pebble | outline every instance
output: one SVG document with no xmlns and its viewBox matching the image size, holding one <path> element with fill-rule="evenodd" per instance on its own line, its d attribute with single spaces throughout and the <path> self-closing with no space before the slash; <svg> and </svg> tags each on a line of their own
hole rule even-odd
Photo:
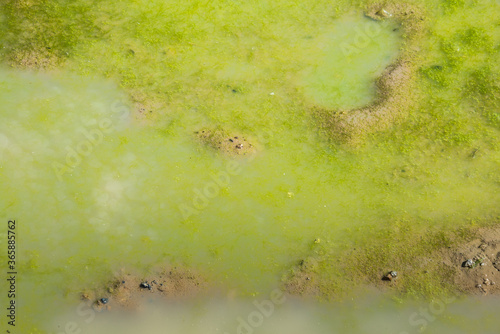
<svg viewBox="0 0 500 334">
<path fill-rule="evenodd" d="M 380 10 L 376 13 L 376 14 L 381 17 L 387 18 L 388 17 L 392 17 L 392 14 L 387 11 L 388 10 L 382 9 Z"/>
<path fill-rule="evenodd" d="M 146 288 L 150 290 L 151 290 L 151 285 L 146 282 L 142 282 L 141 284 L 140 282 L 140 288 Z"/>
<path fill-rule="evenodd" d="M 396 271 L 391 271 L 382 279 L 391 281 L 396 279 L 398 274 L 397 273 Z"/>
<path fill-rule="evenodd" d="M 472 268 L 474 264 L 474 261 L 472 259 L 468 259 L 464 264 L 464 267 Z"/>
<path fill-rule="evenodd" d="M 101 298 L 100 301 L 102 304 L 107 304 L 108 302 L 108 298 Z"/>
</svg>

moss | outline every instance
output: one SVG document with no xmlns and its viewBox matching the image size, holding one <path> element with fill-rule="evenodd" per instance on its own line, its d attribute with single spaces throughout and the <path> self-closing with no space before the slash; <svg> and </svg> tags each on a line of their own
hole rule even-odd
<svg viewBox="0 0 500 334">
<path fill-rule="evenodd" d="M 467 78 L 464 89 L 464 96 L 472 105 L 487 121 L 491 125 L 500 128 L 500 74 L 494 71 L 488 66 L 472 71 Z"/>
<path fill-rule="evenodd" d="M 37 69 L 50 68 L 60 66 L 70 54 L 73 48 L 83 36 L 87 37 L 97 37 L 100 33 L 100 29 L 94 24 L 92 12 L 93 3 L 84 4 L 80 2 L 71 1 L 19 0 L 10 0 L 3 6 L 4 22 L 6 33 L 2 40 L 2 56 L 11 66 Z"/>
<path fill-rule="evenodd" d="M 464 0 L 442 0 L 442 6 L 445 12 L 446 13 L 450 14 L 455 12 L 458 9 L 462 8 L 466 5 L 466 1 Z"/>
<path fill-rule="evenodd" d="M 438 87 L 443 88 L 448 87 L 450 83 L 448 76 L 448 68 L 441 65 L 434 65 L 430 66 L 424 67 L 420 69 L 420 73 L 426 78 L 432 82 Z"/>
</svg>

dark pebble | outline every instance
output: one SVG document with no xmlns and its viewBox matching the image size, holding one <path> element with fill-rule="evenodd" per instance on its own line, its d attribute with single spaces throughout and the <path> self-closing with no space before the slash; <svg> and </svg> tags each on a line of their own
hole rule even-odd
<svg viewBox="0 0 500 334">
<path fill-rule="evenodd" d="M 100 301 L 102 304 L 107 304 L 108 302 L 108 298 L 101 298 Z"/>
<path fill-rule="evenodd" d="M 143 282 L 141 283 L 140 284 L 140 288 L 144 288 L 151 289 L 151 287 L 147 282 Z"/>
</svg>

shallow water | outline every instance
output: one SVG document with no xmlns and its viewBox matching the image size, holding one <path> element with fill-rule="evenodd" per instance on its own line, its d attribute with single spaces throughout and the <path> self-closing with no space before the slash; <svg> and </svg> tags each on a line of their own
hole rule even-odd
<svg viewBox="0 0 500 334">
<path fill-rule="evenodd" d="M 213 28 L 207 15 L 216 15 L 223 10 L 211 8 L 198 17 L 200 24 L 192 35 L 167 41 L 160 28 L 165 17 L 148 17 L 160 4 L 134 4 L 117 11 L 117 18 L 128 18 L 130 25 L 116 25 L 107 40 L 85 40 L 76 46 L 67 70 L 46 75 L 5 68 L 1 70 L 0 171 L 2 220 L 15 219 L 19 224 L 20 328 L 27 331 L 35 327 L 51 332 L 67 322 L 65 311 L 76 309 L 75 299 L 82 288 L 97 285 L 121 267 L 145 269 L 162 261 L 198 268 L 215 282 L 239 296 L 260 296 L 277 285 L 281 277 L 296 260 L 309 256 L 317 237 L 333 252 L 342 251 L 350 234 L 369 240 L 373 226 L 384 226 L 390 221 L 409 219 L 423 229 L 438 226 L 448 228 L 498 217 L 500 152 L 498 127 L 481 116 L 470 112 L 466 101 L 457 101 L 456 86 L 436 88 L 431 80 L 419 78 L 422 105 L 400 128 L 372 139 L 357 152 L 330 144 L 318 134 L 306 109 L 313 105 L 341 108 L 362 106 L 374 98 L 374 80 L 396 56 L 403 39 L 391 24 L 376 23 L 350 10 L 333 18 L 319 7 L 299 14 L 292 8 L 271 11 L 268 4 L 253 8 L 243 22 L 254 21 L 249 31 L 243 25 L 230 33 L 220 27 L 243 14 L 235 7 L 226 7 L 226 16 Z M 396 306 L 382 297 L 365 303 L 377 305 L 375 313 L 360 300 L 349 307 L 291 302 L 259 330 L 264 333 L 289 327 L 298 332 L 321 332 L 355 328 L 367 333 L 374 323 L 395 325 L 386 330 L 416 332 L 406 317 L 394 320 L 391 313 L 399 306 L 409 315 L 418 305 Z M 237 300 L 234 307 L 222 300 L 176 305 L 176 325 L 185 332 L 203 332 L 208 322 L 214 332 L 227 313 L 235 315 L 221 327 L 229 333 L 238 314 L 246 314 L 250 301 Z M 193 132 L 219 123 L 248 135 L 261 145 L 255 156 L 234 160 L 215 153 L 193 140 Z M 149 93 L 166 101 L 153 125 L 136 122 L 126 90 L 142 86 Z M 458 14 L 437 20 L 428 44 L 435 44 L 444 29 L 457 30 L 465 18 Z M 452 317 L 434 321 L 428 331 L 456 332 L 463 324 Z M 468 8 L 468 25 L 479 25 L 489 7 Z M 496 319 L 478 313 L 478 325 L 487 333 Z M 457 314 L 470 307 L 489 308 L 472 299 L 456 304 Z M 429 48 L 429 64 L 448 61 L 440 51 Z M 469 54 L 467 68 L 496 58 Z M 87 330 L 96 334 L 109 321 L 104 315 Z M 165 320 L 152 317 L 151 333 Z M 124 51 L 128 48 L 134 49 L 134 61 Z M 121 44 L 120 53 L 105 52 Z M 286 20 L 286 14 L 296 15 L 298 20 Z M 183 21 L 169 24 L 179 29 Z M 214 38 L 204 39 L 208 30 Z M 310 26 L 302 27 L 307 18 Z"/>
<path fill-rule="evenodd" d="M 282 296 L 277 299 L 278 303 L 272 303 L 269 295 L 246 302 L 214 299 L 208 302 L 172 303 L 161 305 L 152 303 L 145 306 L 140 313 L 134 317 L 121 315 L 91 312 L 88 306 L 82 304 L 73 312 L 56 320 L 53 326 L 63 332 L 66 327 L 97 334 L 110 332 L 131 333 L 143 332 L 152 333 L 256 333 L 263 334 L 281 332 L 294 333 L 371 333 L 375 334 L 384 333 L 406 334 L 415 333 L 474 333 L 480 328 L 482 333 L 497 333 L 498 327 L 495 311 L 500 306 L 500 299 L 474 299 L 460 300 L 452 298 L 432 301 L 423 304 L 407 303 L 403 306 L 379 296 L 369 296 L 355 302 L 348 301 L 334 304 L 325 303 L 319 304 L 290 299 Z"/>
</svg>

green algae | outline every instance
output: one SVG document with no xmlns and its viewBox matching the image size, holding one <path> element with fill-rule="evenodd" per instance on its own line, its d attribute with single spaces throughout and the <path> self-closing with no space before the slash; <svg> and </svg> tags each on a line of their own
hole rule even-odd
<svg viewBox="0 0 500 334">
<path fill-rule="evenodd" d="M 325 93 L 316 88 L 303 89 L 304 69 L 327 68 L 321 58 L 309 57 L 311 47 L 319 49 L 337 20 L 354 7 L 346 3 L 295 4 L 283 1 L 254 6 L 230 1 L 216 4 L 113 2 L 94 4 L 76 1 L 69 4 L 43 2 L 15 11 L 12 2 L 3 14 L 2 36 L 8 36 L 2 56 L 10 64 L 16 51 L 45 48 L 69 70 L 88 77 L 105 77 L 115 82 L 129 97 L 116 88 L 92 81 L 80 86 L 80 76 L 68 80 L 4 72 L 4 83 L 17 102 L 4 95 L 2 136 L 2 180 L 9 191 L 3 202 L 15 201 L 4 214 L 21 213 L 30 245 L 21 262 L 28 292 L 41 295 L 30 302 L 30 309 L 39 313 L 40 306 L 72 305 L 68 300 L 84 286 L 105 280 L 120 265 L 135 265 L 143 270 L 164 259 L 211 270 L 215 280 L 238 289 L 243 294 L 257 293 L 278 282 L 277 278 L 295 264 L 290 261 L 310 256 L 311 250 L 328 259 L 318 270 L 334 294 L 350 285 L 350 277 L 378 277 L 377 258 L 385 269 L 393 263 L 410 266 L 413 254 L 420 256 L 446 242 L 447 230 L 456 225 L 469 225 L 471 218 L 484 225 L 498 215 L 498 63 L 498 39 L 493 20 L 484 20 L 489 14 L 464 2 L 445 2 L 446 16 L 426 23 L 430 33 L 420 42 L 427 58 L 421 62 L 416 92 L 418 103 L 409 109 L 409 119 L 396 127 L 368 137 L 367 144 L 356 153 L 326 142 L 317 133 L 308 113 L 312 95 Z M 185 220 L 179 210 L 179 204 L 192 202 L 195 188 L 201 190 L 226 168 L 226 160 L 217 158 L 192 141 L 192 133 L 207 125 L 221 124 L 255 136 L 265 149 L 262 157 L 242 166 L 242 173 L 233 177 L 199 213 Z M 63 173 L 63 184 L 55 177 L 52 162 L 65 163 L 66 145 L 77 145 L 85 136 L 74 134 L 76 125 L 86 122 L 92 126 L 109 112 L 114 99 L 121 99 L 141 126 L 113 133 L 73 170 Z M 430 276 L 419 272 L 405 281 L 403 294 L 437 296 L 447 289 L 438 280 L 446 274 L 433 267 Z M 350 104 L 374 95 L 366 80 L 354 94 L 328 103 Z M 82 248 L 69 254 L 59 253 L 49 260 L 46 253 L 68 242 Z M 405 239 L 428 233 L 430 237 L 407 252 Z M 34 282 L 43 278 L 56 284 L 42 291 Z M 50 82 L 62 92 L 49 97 L 44 81 Z M 6 150 L 5 138 L 18 143 L 17 151 Z M 407 226 L 398 226 L 402 210 L 410 218 Z M 396 43 L 399 35 L 387 33 L 385 43 Z M 16 189 L 28 176 L 32 184 L 25 189 Z M 34 19 L 38 30 L 21 29 Z M 43 125 L 44 130 L 25 125 L 27 121 Z M 37 87 L 21 94 L 27 82 Z M 42 152 L 36 159 L 29 158 L 29 151 Z M 40 193 L 55 194 L 41 202 Z M 69 297 L 60 294 L 60 286 L 66 287 Z M 437 15 L 429 3 L 429 16 Z M 445 232 L 428 232 L 432 226 Z M 32 197 L 34 205 L 22 203 Z M 380 232 L 373 225 L 387 226 Z M 48 305 L 45 297 L 56 296 Z"/>
</svg>

